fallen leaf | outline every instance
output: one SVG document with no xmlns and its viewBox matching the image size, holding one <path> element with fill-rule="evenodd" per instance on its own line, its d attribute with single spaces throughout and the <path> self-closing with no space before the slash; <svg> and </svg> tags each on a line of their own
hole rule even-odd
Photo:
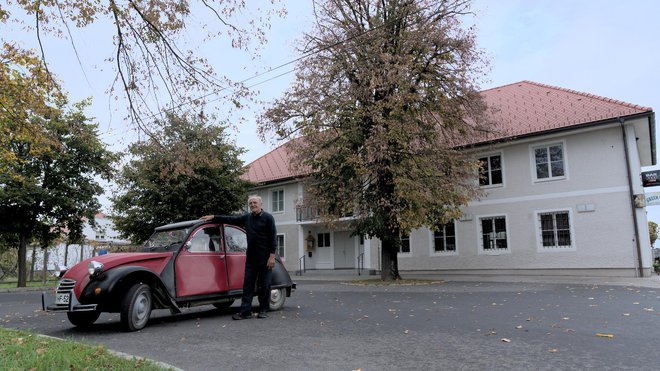
<svg viewBox="0 0 660 371">
<path fill-rule="evenodd" d="M 597 333 L 596 332 L 596 336 L 601 337 L 610 338 L 614 338 L 614 335 L 613 334 Z"/>
<path fill-rule="evenodd" d="M 521 325 L 519 325 L 514 328 L 518 329 L 522 329 L 524 327 Z"/>
<path fill-rule="evenodd" d="M 554 348 L 552 348 L 548 350 L 548 352 L 553 353 L 559 352 L 558 351 L 558 349 Z"/>
<path fill-rule="evenodd" d="M 502 338 L 501 341 L 503 342 L 510 343 L 511 341 L 510 339 L 506 338 Z"/>
</svg>

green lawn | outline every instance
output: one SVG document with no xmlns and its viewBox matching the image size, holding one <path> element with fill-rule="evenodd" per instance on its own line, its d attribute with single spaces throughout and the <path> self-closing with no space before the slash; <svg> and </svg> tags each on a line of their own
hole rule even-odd
<svg viewBox="0 0 660 371">
<path fill-rule="evenodd" d="M 1 369 L 6 370 L 165 370 L 163 367 L 147 360 L 135 358 L 129 359 L 111 353 L 102 345 L 92 346 L 68 340 L 62 340 L 40 336 L 27 332 L 13 330 L 0 327 L 0 358 L 2 362 Z"/>
<path fill-rule="evenodd" d="M 57 286 L 58 281 L 55 277 L 51 279 L 47 280 L 45 284 L 40 281 L 33 281 L 27 282 L 27 287 L 53 287 Z M 14 280 L 9 281 L 0 281 L 0 289 L 12 288 L 16 288 L 17 286 L 17 282 L 14 278 Z"/>
</svg>

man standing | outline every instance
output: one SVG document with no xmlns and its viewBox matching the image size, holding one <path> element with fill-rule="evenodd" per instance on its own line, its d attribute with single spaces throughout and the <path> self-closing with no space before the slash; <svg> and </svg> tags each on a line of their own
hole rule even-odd
<svg viewBox="0 0 660 371">
<path fill-rule="evenodd" d="M 250 212 L 240 216 L 206 215 L 199 219 L 210 221 L 231 224 L 245 228 L 247 237 L 247 247 L 242 301 L 240 311 L 231 318 L 235 320 L 251 318 L 252 314 L 251 307 L 254 294 L 255 282 L 258 281 L 259 290 L 258 294 L 259 308 L 258 318 L 268 318 L 267 312 L 269 308 L 271 285 L 272 269 L 275 264 L 276 240 L 276 228 L 273 216 L 262 209 L 262 200 L 260 196 L 254 195 L 247 198 Z"/>
</svg>

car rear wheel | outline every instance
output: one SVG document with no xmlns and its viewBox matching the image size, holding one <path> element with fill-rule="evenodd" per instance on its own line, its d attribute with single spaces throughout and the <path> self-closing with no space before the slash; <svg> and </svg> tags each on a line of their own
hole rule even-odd
<svg viewBox="0 0 660 371">
<path fill-rule="evenodd" d="M 78 327 L 86 327 L 91 325 L 98 319 L 100 315 L 99 311 L 93 310 L 95 311 L 70 312 L 67 312 L 67 317 L 71 324 Z"/>
<path fill-rule="evenodd" d="M 284 288 L 279 288 L 271 290 L 269 308 L 271 311 L 275 311 L 279 310 L 283 307 L 286 297 L 286 289 Z"/>
<path fill-rule="evenodd" d="M 121 322 L 125 330 L 130 331 L 136 331 L 145 327 L 149 319 L 152 308 L 152 298 L 149 285 L 139 283 L 132 286 L 125 295 L 122 301 L 120 315 Z"/>
</svg>

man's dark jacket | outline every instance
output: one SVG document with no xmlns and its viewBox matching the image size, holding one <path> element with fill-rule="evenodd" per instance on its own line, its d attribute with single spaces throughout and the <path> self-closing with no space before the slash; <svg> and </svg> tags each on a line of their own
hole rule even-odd
<svg viewBox="0 0 660 371">
<path fill-rule="evenodd" d="M 214 215 L 213 222 L 227 223 L 245 228 L 247 237 L 247 249 L 246 258 L 253 262 L 266 262 L 270 254 L 275 254 L 277 245 L 276 238 L 277 233 L 274 219 L 272 215 L 262 210 L 260 214 L 256 215 L 249 213 L 239 216 L 232 216 Z"/>
</svg>

